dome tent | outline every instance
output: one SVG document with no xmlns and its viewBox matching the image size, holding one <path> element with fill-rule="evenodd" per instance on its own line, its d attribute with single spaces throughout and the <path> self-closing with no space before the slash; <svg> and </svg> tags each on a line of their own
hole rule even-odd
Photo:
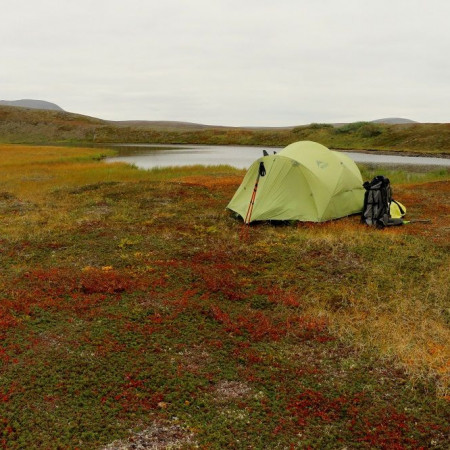
<svg viewBox="0 0 450 450">
<path fill-rule="evenodd" d="M 289 145 L 277 154 L 261 157 L 252 164 L 227 208 L 246 218 L 252 200 L 251 217 L 244 219 L 248 222 L 268 220 L 292 220 L 320 222 L 338 218 L 361 212 L 364 199 L 364 191 L 361 174 L 355 163 L 344 154 L 330 150 L 323 145 L 310 141 L 301 141 Z M 259 176 L 261 163 L 263 163 L 265 171 Z M 256 181 L 256 194 L 253 199 Z"/>
</svg>

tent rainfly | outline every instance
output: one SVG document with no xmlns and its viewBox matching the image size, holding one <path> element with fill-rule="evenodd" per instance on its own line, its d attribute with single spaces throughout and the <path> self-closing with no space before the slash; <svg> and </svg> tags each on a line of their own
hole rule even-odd
<svg viewBox="0 0 450 450">
<path fill-rule="evenodd" d="M 246 223 L 268 220 L 293 220 L 315 222 L 321 222 L 362 212 L 364 197 L 364 191 L 361 173 L 353 160 L 341 153 L 331 150 L 320 144 L 310 141 L 300 141 L 289 145 L 276 154 L 261 157 L 252 164 L 235 194 L 227 207 L 241 216 Z"/>
</svg>

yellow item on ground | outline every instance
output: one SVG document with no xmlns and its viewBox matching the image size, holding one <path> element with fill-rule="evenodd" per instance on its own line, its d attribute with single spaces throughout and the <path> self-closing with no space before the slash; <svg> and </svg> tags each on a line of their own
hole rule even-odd
<svg viewBox="0 0 450 450">
<path fill-rule="evenodd" d="M 390 204 L 390 214 L 391 218 L 399 218 L 403 217 L 406 213 L 406 207 L 402 204 L 396 200 L 392 200 Z"/>
</svg>

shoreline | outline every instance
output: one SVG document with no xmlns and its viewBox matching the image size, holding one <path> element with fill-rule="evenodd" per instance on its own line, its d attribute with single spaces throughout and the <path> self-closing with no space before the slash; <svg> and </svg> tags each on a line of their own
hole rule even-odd
<svg viewBox="0 0 450 450">
<path fill-rule="evenodd" d="M 334 148 L 330 148 L 330 150 L 342 152 L 349 152 L 370 154 L 391 155 L 399 156 L 418 157 L 433 157 L 437 158 L 450 159 L 450 153 L 423 153 L 407 151 L 397 150 L 388 150 L 366 149 L 352 149 Z"/>
<path fill-rule="evenodd" d="M 115 142 L 113 143 L 94 143 L 93 147 L 112 146 L 159 146 L 163 147 L 180 146 L 200 146 L 209 147 L 207 146 L 224 147 L 230 146 L 235 147 L 253 147 L 257 148 L 262 147 L 266 147 L 269 149 L 282 149 L 287 146 L 273 145 L 260 145 L 236 144 L 232 143 L 224 144 L 187 143 L 182 143 L 178 142 L 174 143 L 158 143 L 152 142 L 144 143 L 140 142 L 128 143 L 123 143 Z M 416 152 L 405 150 L 380 150 L 371 148 L 365 149 L 344 148 L 334 147 L 328 147 L 330 150 L 344 152 L 348 152 L 373 154 L 403 156 L 420 157 L 432 157 L 450 159 L 450 153 L 444 153 Z"/>
<path fill-rule="evenodd" d="M 206 147 L 210 146 L 221 147 L 225 147 L 229 146 L 236 147 L 264 147 L 270 149 L 282 149 L 287 146 L 261 145 L 262 144 L 255 145 L 226 143 L 228 144 L 200 143 L 183 143 L 177 142 L 169 143 L 147 142 L 129 142 L 125 143 L 117 142 L 81 142 L 50 142 L 42 143 L 36 142 L 32 143 L 26 142 L 0 142 L 0 145 L 27 145 L 35 147 L 39 146 L 62 147 L 105 148 L 119 146 L 159 146 L 163 147 L 184 146 L 202 146 Z M 327 147 L 331 150 L 341 152 L 350 152 L 366 154 L 372 154 L 398 156 L 437 158 L 450 159 L 450 152 L 442 152 L 434 153 L 421 151 L 416 152 L 408 150 L 392 150 L 368 148 L 363 149 L 332 147 Z"/>
</svg>

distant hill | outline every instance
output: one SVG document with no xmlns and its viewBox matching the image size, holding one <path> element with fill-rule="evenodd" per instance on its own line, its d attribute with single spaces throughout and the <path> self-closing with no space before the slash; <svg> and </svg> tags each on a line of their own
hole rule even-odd
<svg viewBox="0 0 450 450">
<path fill-rule="evenodd" d="M 127 120 L 125 121 L 107 121 L 110 123 L 117 126 L 129 127 L 144 128 L 164 129 L 165 130 L 171 129 L 186 130 L 202 130 L 210 128 L 226 128 L 220 126 L 208 125 L 188 122 L 172 121 L 157 121 L 135 120 Z"/>
<path fill-rule="evenodd" d="M 214 125 L 210 125 L 197 123 L 176 121 L 157 121 L 135 120 L 128 120 L 126 121 L 108 121 L 108 123 L 118 126 L 139 128 L 168 130 L 189 131 L 198 131 L 210 129 L 235 129 L 258 130 L 276 130 L 274 131 L 289 130 L 295 127 L 293 126 L 276 127 L 260 126 L 234 126 Z"/>
<path fill-rule="evenodd" d="M 0 100 L 0 105 L 5 106 L 10 106 L 26 108 L 37 109 L 47 110 L 64 111 L 62 108 L 55 104 L 50 102 L 40 100 L 28 99 L 20 99 L 22 100 L 8 101 L 4 100 Z"/>
<path fill-rule="evenodd" d="M 372 123 L 389 124 L 406 124 L 411 123 L 409 124 L 417 123 L 419 122 L 404 118 L 381 118 L 383 119 L 379 119 L 371 121 Z"/>
</svg>

